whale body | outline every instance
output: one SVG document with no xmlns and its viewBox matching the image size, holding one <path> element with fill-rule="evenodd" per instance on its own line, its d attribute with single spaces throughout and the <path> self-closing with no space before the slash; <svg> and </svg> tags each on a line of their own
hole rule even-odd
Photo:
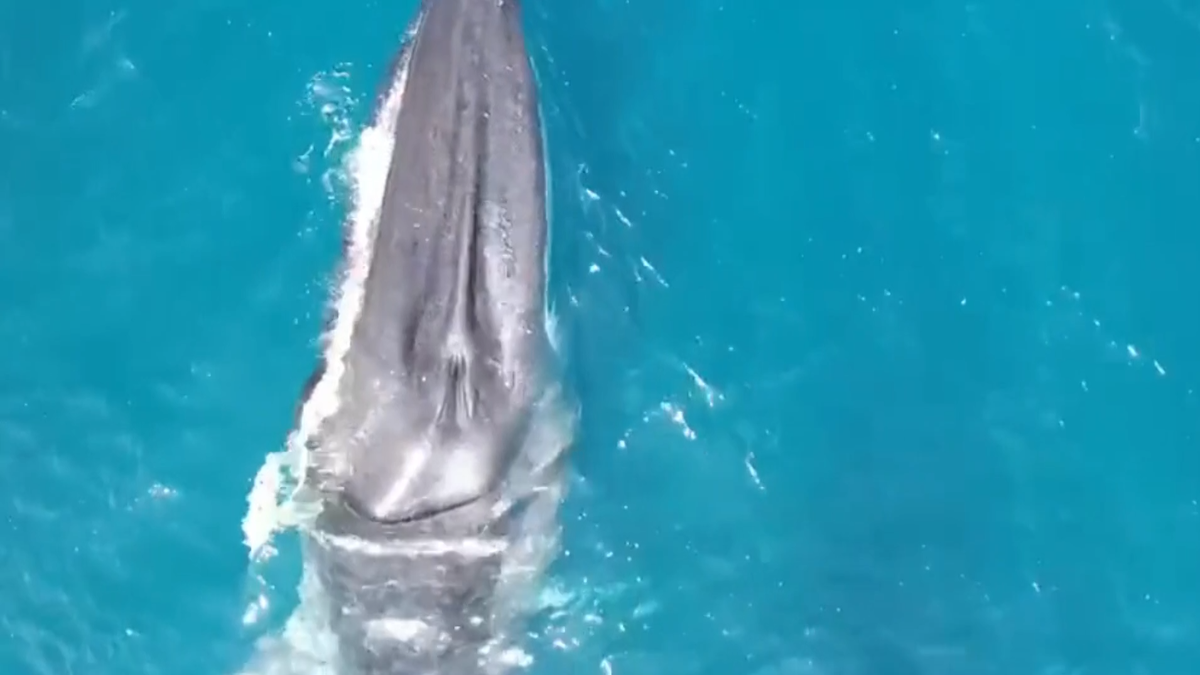
<svg viewBox="0 0 1200 675">
<path fill-rule="evenodd" d="M 503 651 L 521 614 L 519 597 L 553 556 L 567 442 L 546 429 L 564 430 L 563 400 L 546 323 L 548 223 L 543 137 L 534 73 L 525 46 L 518 0 L 424 0 L 383 88 L 400 97 L 394 112 L 380 105 L 377 115 L 390 115 L 394 146 L 379 210 L 367 239 L 364 266 L 350 309 L 339 308 L 331 330 L 345 336 L 339 349 L 327 349 L 301 395 L 301 415 L 316 388 L 335 392 L 336 406 L 323 413 L 310 438 L 304 482 L 319 511 L 304 540 L 305 560 L 313 566 L 329 603 L 330 626 L 338 640 L 339 671 L 356 675 L 461 675 L 505 670 Z"/>
</svg>

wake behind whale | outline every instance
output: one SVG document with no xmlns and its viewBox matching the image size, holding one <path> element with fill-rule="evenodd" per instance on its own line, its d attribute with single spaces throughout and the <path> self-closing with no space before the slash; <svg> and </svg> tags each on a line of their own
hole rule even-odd
<svg viewBox="0 0 1200 675">
<path fill-rule="evenodd" d="M 560 382 L 547 324 L 548 231 L 543 137 L 534 74 L 525 48 L 518 0 L 424 0 L 394 65 L 372 127 L 392 144 L 385 177 L 360 183 L 346 236 L 345 268 L 319 365 L 306 385 L 287 455 L 263 467 L 258 492 L 281 490 L 276 464 L 295 486 L 282 508 L 301 532 L 306 580 L 315 590 L 302 610 L 321 618 L 335 637 L 326 672 L 366 675 L 437 673 L 445 675 L 502 672 L 530 593 L 557 544 L 557 509 L 564 490 L 564 461 L 575 419 Z M 270 535 L 246 531 L 252 549 L 264 550 Z"/>
</svg>

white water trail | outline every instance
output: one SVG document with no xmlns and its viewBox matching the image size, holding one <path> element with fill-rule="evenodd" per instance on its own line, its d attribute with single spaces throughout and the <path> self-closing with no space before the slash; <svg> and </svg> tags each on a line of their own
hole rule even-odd
<svg viewBox="0 0 1200 675">
<path fill-rule="evenodd" d="M 309 462 L 308 445 L 323 420 L 335 412 L 339 404 L 337 390 L 356 319 L 361 310 L 367 273 L 394 142 L 394 126 L 407 85 L 407 57 L 398 65 L 395 78 L 368 126 L 362 130 L 355 145 L 344 157 L 338 169 L 329 171 L 322 183 L 333 194 L 338 176 L 349 185 L 350 210 L 346 223 L 348 245 L 332 298 L 333 319 L 321 342 L 326 369 L 302 407 L 294 430 L 289 434 L 284 449 L 266 455 L 247 498 L 248 508 L 242 523 L 245 543 L 248 549 L 255 592 L 244 613 L 242 622 L 252 630 L 271 613 L 272 596 L 269 585 L 264 579 L 264 569 L 277 552 L 276 539 L 282 532 L 309 524 L 315 515 L 315 506 L 296 498 Z M 281 633 L 259 638 L 255 655 L 241 672 L 247 675 L 330 674 L 336 657 L 336 641 L 328 630 L 320 586 L 311 570 L 304 568 L 299 589 L 299 606 L 289 617 Z M 345 110 L 339 110 L 333 99 L 348 95 L 348 89 L 337 91 L 326 84 L 327 77 L 320 74 L 309 88 L 313 101 L 333 129 L 324 155 L 329 156 L 352 137 Z"/>
</svg>

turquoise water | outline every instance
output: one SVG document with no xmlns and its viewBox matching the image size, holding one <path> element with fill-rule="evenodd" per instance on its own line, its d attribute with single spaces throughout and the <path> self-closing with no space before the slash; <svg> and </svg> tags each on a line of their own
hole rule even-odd
<svg viewBox="0 0 1200 675">
<path fill-rule="evenodd" d="M 1192 675 L 1200 661 L 1200 298 L 1200 6 L 1193 0 L 722 2 L 718 0 L 525 0 L 531 50 L 544 77 L 556 217 L 555 266 L 570 372 L 585 409 L 571 497 L 565 508 L 566 552 L 548 581 L 565 603 L 535 623 L 535 673 Z M 0 674 L 225 674 L 241 666 L 262 630 L 241 625 L 249 594 L 241 523 L 251 482 L 265 455 L 283 445 L 300 385 L 310 368 L 347 199 L 342 166 L 415 2 L 33 2 L 0 2 L 0 439 Z"/>
</svg>

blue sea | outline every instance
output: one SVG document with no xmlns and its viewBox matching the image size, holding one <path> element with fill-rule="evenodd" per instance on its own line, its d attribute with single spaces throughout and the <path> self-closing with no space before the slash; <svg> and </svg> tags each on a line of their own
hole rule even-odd
<svg viewBox="0 0 1200 675">
<path fill-rule="evenodd" d="M 560 556 L 544 583 L 556 600 L 534 619 L 526 647 L 538 675 L 1194 675 L 1200 667 L 1200 10 L 1198 0 L 847 0 L 843 2 L 681 0 L 523 0 L 530 51 L 541 76 L 552 175 L 553 275 L 568 376 L 582 407 Z M 283 560 L 268 581 L 269 617 L 249 626 L 243 619 L 258 593 L 241 530 L 254 475 L 290 432 L 300 387 L 313 365 L 352 190 L 345 163 L 368 121 L 378 87 L 417 2 L 0 0 L 0 675 L 224 675 L 241 669 L 264 634 L 278 630 L 296 601 L 299 560 Z"/>
</svg>

